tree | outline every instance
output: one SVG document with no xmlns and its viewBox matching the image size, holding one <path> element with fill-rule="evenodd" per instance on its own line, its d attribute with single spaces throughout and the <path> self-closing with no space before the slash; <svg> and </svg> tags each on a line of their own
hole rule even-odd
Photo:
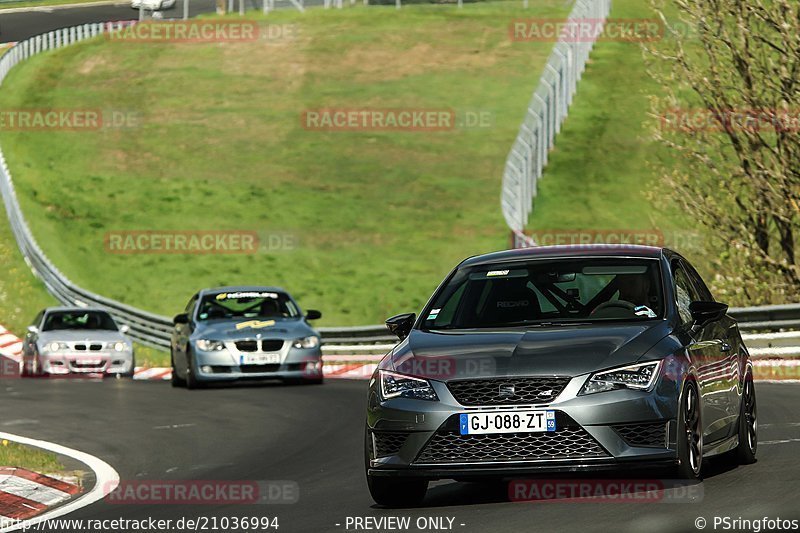
<svg viewBox="0 0 800 533">
<path fill-rule="evenodd" d="M 687 215 L 712 229 L 721 239 L 719 269 L 726 292 L 744 291 L 743 297 L 754 302 L 776 299 L 796 301 L 800 290 L 800 266 L 797 253 L 800 211 L 800 3 L 796 0 L 667 0 L 650 0 L 665 29 L 664 39 L 645 44 L 649 72 L 659 80 L 667 96 L 654 99 L 654 111 L 661 122 L 654 136 L 678 157 L 679 164 L 659 169 Z M 682 27 L 692 27 L 690 34 L 678 30 Z M 666 16 L 678 10 L 678 20 Z"/>
</svg>

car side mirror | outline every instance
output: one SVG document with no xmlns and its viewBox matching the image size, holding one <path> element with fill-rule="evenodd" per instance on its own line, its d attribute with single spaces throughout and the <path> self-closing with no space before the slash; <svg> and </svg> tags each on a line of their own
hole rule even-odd
<svg viewBox="0 0 800 533">
<path fill-rule="evenodd" d="M 411 330 L 413 327 L 416 317 L 416 313 L 405 313 L 388 318 L 385 322 L 386 326 L 391 333 L 395 335 L 401 340 L 405 339 L 409 335 Z"/>
<path fill-rule="evenodd" d="M 127 334 L 130 330 L 130 326 L 126 324 L 120 327 L 119 330 L 122 334 Z"/>
<path fill-rule="evenodd" d="M 316 310 L 308 310 L 306 313 L 305 318 L 308 320 L 314 320 L 322 318 L 322 314 L 320 311 Z"/>
<path fill-rule="evenodd" d="M 189 322 L 189 317 L 187 313 L 180 313 L 173 318 L 173 323 L 174 325 L 183 324 L 188 324 Z"/>
<path fill-rule="evenodd" d="M 31 325 L 27 327 L 27 332 L 34 335 L 39 333 L 39 331 L 38 327 Z"/>
<path fill-rule="evenodd" d="M 689 305 L 689 310 L 693 319 L 693 327 L 702 327 L 709 323 L 717 321 L 723 318 L 726 314 L 728 309 L 728 305 L 723 303 L 708 301 L 694 301 Z"/>
</svg>

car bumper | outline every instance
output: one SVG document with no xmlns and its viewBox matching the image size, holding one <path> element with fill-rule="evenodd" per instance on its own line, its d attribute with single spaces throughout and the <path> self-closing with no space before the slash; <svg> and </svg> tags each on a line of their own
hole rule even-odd
<svg viewBox="0 0 800 533">
<path fill-rule="evenodd" d="M 433 479 L 484 476 L 508 476 L 552 472 L 563 472 L 668 466 L 676 463 L 676 424 L 679 385 L 673 381 L 661 380 L 653 391 L 618 390 L 582 396 L 577 395 L 589 375 L 574 377 L 551 403 L 523 407 L 556 411 L 557 430 L 553 433 L 516 433 L 500 435 L 461 436 L 458 427 L 458 414 L 508 408 L 500 406 L 486 407 L 466 407 L 458 403 L 443 382 L 431 382 L 440 401 L 429 401 L 399 398 L 384 401 L 379 398 L 374 383 L 370 390 L 367 424 L 367 468 L 370 475 L 422 477 Z"/>
<path fill-rule="evenodd" d="M 62 353 L 42 355 L 39 356 L 42 372 L 46 374 L 57 375 L 108 374 L 106 375 L 128 374 L 132 373 L 134 368 L 134 360 L 132 352 L 128 351 L 93 356 L 88 356 L 84 354 L 72 353 Z"/>
<path fill-rule="evenodd" d="M 249 365 L 237 364 L 238 355 L 233 355 L 226 351 L 218 352 L 208 352 L 196 351 L 195 376 L 199 381 L 212 382 L 282 379 L 287 380 L 318 380 L 322 378 L 322 358 L 320 349 L 302 349 L 290 348 L 280 352 L 280 362 L 258 365 Z"/>
</svg>

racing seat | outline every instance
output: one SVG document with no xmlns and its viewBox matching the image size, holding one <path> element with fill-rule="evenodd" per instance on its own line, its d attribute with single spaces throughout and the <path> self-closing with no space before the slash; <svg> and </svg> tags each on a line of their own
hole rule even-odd
<svg viewBox="0 0 800 533">
<path fill-rule="evenodd" d="M 493 285 L 490 293 L 487 298 L 483 315 L 483 322 L 491 324 L 503 324 L 536 319 L 541 316 L 541 310 L 537 296 L 527 285 L 528 278 L 517 278 L 513 279 L 503 279 L 493 280 Z"/>
</svg>

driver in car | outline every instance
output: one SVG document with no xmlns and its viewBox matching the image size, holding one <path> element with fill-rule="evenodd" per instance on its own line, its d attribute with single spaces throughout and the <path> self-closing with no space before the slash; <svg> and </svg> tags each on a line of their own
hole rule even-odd
<svg viewBox="0 0 800 533">
<path fill-rule="evenodd" d="M 601 303 L 592 311 L 591 315 L 597 317 L 606 317 L 611 318 L 629 316 L 629 310 L 638 316 L 654 317 L 655 313 L 649 308 L 650 281 L 646 275 L 636 274 L 620 274 L 615 278 L 615 283 L 618 288 L 618 298 Z"/>
</svg>

